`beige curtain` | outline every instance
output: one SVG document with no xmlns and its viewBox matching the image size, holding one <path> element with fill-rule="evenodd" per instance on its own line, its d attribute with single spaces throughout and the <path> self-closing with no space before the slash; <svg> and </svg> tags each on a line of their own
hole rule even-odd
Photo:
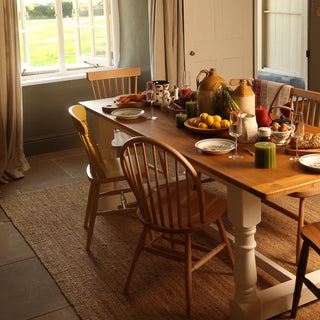
<svg viewBox="0 0 320 320">
<path fill-rule="evenodd" d="M 20 70 L 19 36 L 18 31 L 17 1 L 9 0 L 0 0 L 0 85 L 0 182 L 5 183 L 12 179 L 18 179 L 23 177 L 23 172 L 29 168 L 23 153 L 22 115 L 21 89 Z"/>
<path fill-rule="evenodd" d="M 151 74 L 153 80 L 170 80 L 170 88 L 172 89 L 174 85 L 182 83 L 182 78 L 184 67 L 184 46 L 183 23 L 183 0 L 149 0 L 149 34 L 150 52 Z"/>
</svg>

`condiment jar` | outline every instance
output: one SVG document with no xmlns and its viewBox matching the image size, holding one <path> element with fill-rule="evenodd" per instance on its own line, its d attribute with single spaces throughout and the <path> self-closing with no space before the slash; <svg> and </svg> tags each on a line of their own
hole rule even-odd
<svg viewBox="0 0 320 320">
<path fill-rule="evenodd" d="M 267 127 L 260 127 L 258 130 L 258 141 L 261 142 L 271 142 L 271 128 Z"/>
</svg>

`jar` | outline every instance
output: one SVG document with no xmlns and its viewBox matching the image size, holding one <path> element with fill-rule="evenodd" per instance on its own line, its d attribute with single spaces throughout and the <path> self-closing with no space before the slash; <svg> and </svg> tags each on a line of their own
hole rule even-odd
<svg viewBox="0 0 320 320">
<path fill-rule="evenodd" d="M 243 113 L 246 113 L 255 114 L 255 94 L 251 88 L 248 84 L 247 80 L 241 79 L 240 82 L 239 86 L 233 91 L 232 96 L 238 105 L 240 109 Z"/>
<path fill-rule="evenodd" d="M 258 141 L 261 142 L 271 142 L 271 128 L 267 127 L 260 127 L 258 130 Z"/>
</svg>

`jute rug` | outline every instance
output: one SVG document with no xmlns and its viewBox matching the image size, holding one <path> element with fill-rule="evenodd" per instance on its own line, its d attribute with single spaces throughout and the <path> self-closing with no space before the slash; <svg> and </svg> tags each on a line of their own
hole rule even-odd
<svg viewBox="0 0 320 320">
<path fill-rule="evenodd" d="M 90 254 L 85 251 L 86 233 L 83 224 L 89 182 L 84 181 L 0 199 L 0 204 L 26 240 L 31 246 L 83 320 L 163 319 L 185 319 L 185 298 L 183 265 L 146 254 L 141 257 L 130 291 L 129 296 L 122 293 L 128 271 L 141 228 L 134 216 L 114 215 L 97 218 Z M 233 291 L 232 271 L 226 256 L 223 252 L 193 274 L 193 319 L 228 319 L 229 298 Z M 258 225 L 256 238 L 259 250 L 291 271 L 295 274 L 294 258 L 295 222 L 269 208 L 263 206 L 263 221 Z M 320 315 L 320 303 L 313 303 L 300 309 L 297 319 L 315 319 L 316 314 Z M 307 215 L 310 220 L 319 220 L 320 206 L 319 202 L 307 203 Z M 259 287 L 265 287 L 276 281 L 259 270 Z M 224 188 L 214 183 L 208 188 L 225 197 Z M 319 269 L 315 254 L 308 269 Z M 285 199 L 286 206 L 296 207 L 295 199 Z M 207 234 L 203 233 L 198 236 L 199 240 L 207 241 Z M 274 319 L 289 319 L 288 312 Z M 225 216 L 226 227 L 232 232 L 232 227 Z"/>
</svg>

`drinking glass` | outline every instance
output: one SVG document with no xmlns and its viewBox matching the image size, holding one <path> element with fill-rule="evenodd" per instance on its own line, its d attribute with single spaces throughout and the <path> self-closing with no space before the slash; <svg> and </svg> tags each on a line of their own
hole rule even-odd
<svg viewBox="0 0 320 320">
<path fill-rule="evenodd" d="M 186 89 L 191 87 L 190 72 L 189 70 L 184 70 L 183 73 L 183 77 L 182 88 Z"/>
<path fill-rule="evenodd" d="M 244 157 L 240 155 L 239 155 L 237 151 L 237 140 L 242 134 L 242 129 L 240 113 L 236 114 L 238 113 L 231 112 L 230 115 L 230 121 L 229 134 L 233 137 L 235 138 L 235 150 L 234 154 L 229 156 L 229 158 L 235 160 L 241 159 Z"/>
<path fill-rule="evenodd" d="M 299 160 L 298 141 L 299 140 L 304 137 L 305 129 L 303 112 L 298 112 L 293 114 L 293 118 L 291 126 L 291 136 L 296 139 L 296 152 L 295 157 L 291 157 L 290 160 L 297 161 Z"/>
<path fill-rule="evenodd" d="M 154 92 L 153 85 L 151 81 L 148 81 L 146 84 L 146 101 L 150 103 L 151 111 L 151 115 L 146 118 L 149 119 L 154 120 L 158 118 L 153 114 L 153 102 L 155 101 L 154 96 Z"/>
</svg>

